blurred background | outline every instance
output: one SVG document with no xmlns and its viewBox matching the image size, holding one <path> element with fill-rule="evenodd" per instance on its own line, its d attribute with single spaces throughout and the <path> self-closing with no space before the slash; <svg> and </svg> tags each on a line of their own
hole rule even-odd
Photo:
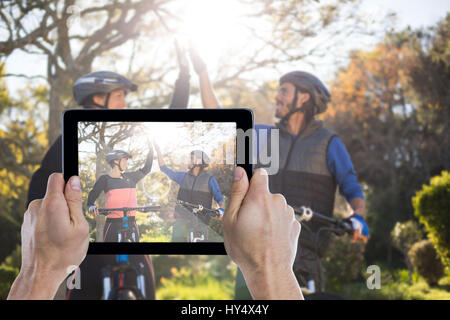
<svg viewBox="0 0 450 320">
<path fill-rule="evenodd" d="M 173 42 L 176 37 L 183 48 L 191 40 L 205 61 L 215 90 L 223 107 L 246 107 L 254 110 L 256 123 L 274 124 L 275 97 L 279 77 L 286 72 L 299 69 L 315 74 L 327 84 L 332 94 L 332 101 L 327 112 L 321 116 L 329 128 L 336 131 L 348 149 L 365 192 L 371 236 L 365 248 L 341 238 L 336 239 L 324 260 L 327 290 L 356 299 L 450 299 L 450 230 L 449 188 L 450 146 L 449 140 L 450 74 L 450 2 L 444 0 L 414 1 L 368 0 L 364 1 L 266 0 L 208 0 L 176 1 L 172 0 L 110 1 L 43 0 L 39 1 L 2 1 L 0 15 L 0 207 L 0 297 L 4 299 L 20 267 L 20 227 L 25 209 L 29 181 L 49 147 L 61 133 L 61 112 L 75 107 L 71 89 L 74 80 L 90 71 L 109 70 L 123 74 L 139 85 L 139 91 L 126 97 L 131 108 L 166 108 L 169 104 L 178 69 Z M 236 266 L 225 256 L 152 256 L 155 267 L 158 299 L 233 299 Z M 382 269 L 381 290 L 369 290 L 366 285 L 366 267 L 377 264 Z M 190 108 L 201 107 L 197 76 L 191 67 Z M 349 209 L 338 196 L 335 215 L 344 215 Z"/>
</svg>

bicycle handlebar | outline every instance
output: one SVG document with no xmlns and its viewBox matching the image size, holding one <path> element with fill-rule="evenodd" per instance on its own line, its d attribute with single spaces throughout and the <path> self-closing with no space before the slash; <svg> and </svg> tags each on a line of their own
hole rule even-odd
<svg viewBox="0 0 450 320">
<path fill-rule="evenodd" d="M 179 204 L 185 207 L 190 210 L 194 213 L 200 212 L 202 211 L 208 213 L 213 216 L 220 216 L 221 214 L 216 210 L 206 208 L 199 204 L 195 204 L 188 202 L 180 200 L 176 200 L 178 204 Z"/>
<path fill-rule="evenodd" d="M 292 206 L 293 209 L 297 218 L 300 222 L 304 221 L 308 221 L 312 219 L 324 223 L 329 224 L 334 227 L 326 229 L 332 232 L 344 232 L 348 233 L 353 234 L 354 230 L 350 222 L 344 221 L 340 219 L 336 219 L 314 211 L 307 207 L 301 206 L 303 207 L 298 207 Z"/>
<path fill-rule="evenodd" d="M 134 207 L 111 208 L 101 208 L 97 209 L 100 214 L 106 215 L 113 211 L 124 211 L 122 212 L 135 211 L 146 212 L 155 211 L 159 211 L 161 207 L 159 206 L 161 205 L 156 205 L 154 206 Z"/>
</svg>

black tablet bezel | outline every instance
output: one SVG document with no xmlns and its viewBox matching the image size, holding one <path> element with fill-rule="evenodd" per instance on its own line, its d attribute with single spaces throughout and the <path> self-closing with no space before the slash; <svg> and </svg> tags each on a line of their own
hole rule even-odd
<svg viewBox="0 0 450 320">
<path fill-rule="evenodd" d="M 209 122 L 236 122 L 236 129 L 241 129 L 245 132 L 253 127 L 253 112 L 248 109 L 131 109 L 111 110 L 89 109 L 66 110 L 63 115 L 62 139 L 63 155 L 62 161 L 64 178 L 66 183 L 71 176 L 79 174 L 78 169 L 78 122 L 145 122 L 149 118 L 148 122 L 192 122 L 196 121 Z M 219 243 L 125 243 L 104 243 L 90 242 L 87 254 L 186 254 L 219 255 L 226 254 L 223 242 Z M 237 164 L 244 168 L 250 179 L 253 169 L 250 159 L 251 142 L 247 139 L 245 145 L 245 164 Z"/>
</svg>

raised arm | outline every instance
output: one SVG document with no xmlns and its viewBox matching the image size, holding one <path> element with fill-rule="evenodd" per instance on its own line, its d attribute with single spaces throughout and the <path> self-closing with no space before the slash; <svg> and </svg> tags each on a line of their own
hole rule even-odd
<svg viewBox="0 0 450 320">
<path fill-rule="evenodd" d="M 156 150 L 158 159 L 158 163 L 160 167 L 161 167 L 165 166 L 165 162 L 161 153 L 159 146 L 156 142 L 154 142 L 154 146 Z"/>
<path fill-rule="evenodd" d="M 204 108 L 209 108 L 213 109 L 216 108 L 220 108 L 220 104 L 215 95 L 207 70 L 206 64 L 199 55 L 197 51 L 191 46 L 190 46 L 189 50 L 192 63 L 196 72 L 199 77 L 201 96 L 202 104 Z"/>
<path fill-rule="evenodd" d="M 173 94 L 169 109 L 186 109 L 188 105 L 189 99 L 190 84 L 189 81 L 190 78 L 188 61 L 185 53 L 181 51 L 181 50 L 176 40 L 175 45 L 179 67 L 179 73 L 178 78 L 175 83 L 174 93 Z"/>
<path fill-rule="evenodd" d="M 151 170 L 153 162 L 154 153 L 153 152 L 153 148 L 152 144 L 149 144 L 149 151 L 147 156 L 146 161 L 144 165 L 140 170 L 144 176 L 148 174 Z"/>
<path fill-rule="evenodd" d="M 184 178 L 186 173 L 185 172 L 181 172 L 175 171 L 171 169 L 166 166 L 160 150 L 159 146 L 155 141 L 154 144 L 158 157 L 158 161 L 160 168 L 160 170 L 164 173 L 172 180 L 179 184 L 181 184 Z"/>
</svg>

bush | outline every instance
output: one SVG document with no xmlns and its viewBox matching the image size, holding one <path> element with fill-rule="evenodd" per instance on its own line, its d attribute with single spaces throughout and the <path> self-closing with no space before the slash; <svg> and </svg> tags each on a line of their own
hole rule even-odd
<svg viewBox="0 0 450 320">
<path fill-rule="evenodd" d="M 391 233 L 391 237 L 394 245 L 398 248 L 403 252 L 404 251 L 408 252 L 412 246 L 414 244 L 422 239 L 422 233 L 420 229 L 418 224 L 414 221 L 410 220 L 402 223 L 401 222 L 397 222 L 394 228 Z"/>
<path fill-rule="evenodd" d="M 160 255 L 151 257 L 154 263 L 155 276 L 157 287 L 156 294 L 158 299 L 197 299 L 201 300 L 206 299 L 232 299 L 234 294 L 234 286 L 236 274 L 236 266 L 227 255 L 216 256 L 164 255 Z"/>
<path fill-rule="evenodd" d="M 352 242 L 349 235 L 335 238 L 331 243 L 322 260 L 326 281 L 326 289 L 332 291 L 339 291 L 342 286 L 343 285 L 357 278 L 360 274 L 361 268 L 364 258 L 364 251 L 365 245 L 362 241 Z"/>
<path fill-rule="evenodd" d="M 415 196 L 412 200 L 416 216 L 418 217 L 420 222 L 424 224 L 429 237 L 436 249 L 439 256 L 447 270 L 450 276 L 450 227 L 449 223 L 450 219 L 450 173 L 445 171 L 439 176 L 433 177 L 429 185 L 424 185 L 422 189 Z"/>
<path fill-rule="evenodd" d="M 6 299 L 11 286 L 13 282 L 18 275 L 21 263 L 21 246 L 16 246 L 15 250 L 10 254 L 0 266 L 0 299 Z"/>
<path fill-rule="evenodd" d="M 412 264 L 418 272 L 426 281 L 430 286 L 437 285 L 439 279 L 443 276 L 444 272 L 444 268 L 441 262 L 431 241 L 432 240 L 423 240 L 414 244 L 411 248 L 408 254 Z"/>
<path fill-rule="evenodd" d="M 422 233 L 420 229 L 418 224 L 414 221 L 410 220 L 402 223 L 401 222 L 397 222 L 394 228 L 391 232 L 391 238 L 393 243 L 395 247 L 401 251 L 404 256 L 405 261 L 408 271 L 410 283 L 412 283 L 412 266 L 408 256 L 408 253 L 414 243 L 419 242 L 422 238 Z"/>
<path fill-rule="evenodd" d="M 0 300 L 5 299 L 6 299 L 9 291 L 12 284 L 19 272 L 19 270 L 12 267 L 6 266 L 2 264 L 1 266 L 0 264 Z"/>
</svg>

